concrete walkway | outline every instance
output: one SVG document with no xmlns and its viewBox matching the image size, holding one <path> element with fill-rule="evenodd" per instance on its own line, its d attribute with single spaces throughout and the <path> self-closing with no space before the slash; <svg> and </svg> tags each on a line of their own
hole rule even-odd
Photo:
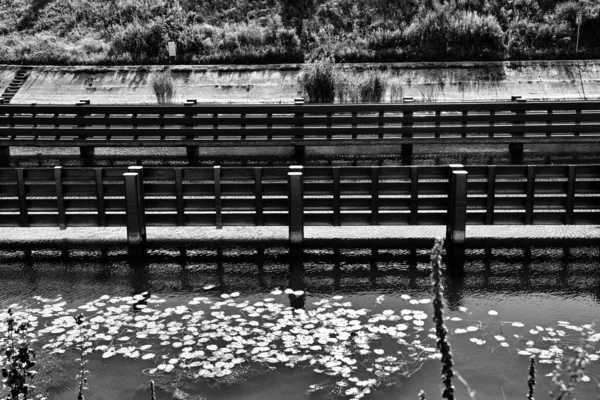
<svg viewBox="0 0 600 400">
<path fill-rule="evenodd" d="M 148 243 L 155 246 L 160 244 L 206 242 L 243 243 L 267 242 L 285 244 L 288 240 L 288 227 L 226 227 L 219 229 L 212 227 L 147 227 Z M 315 244 L 333 242 L 363 242 L 428 241 L 437 236 L 445 236 L 445 226 L 349 226 L 344 227 L 305 227 L 305 240 L 307 244 Z M 504 241 L 509 240 L 524 240 L 540 243 L 554 243 L 566 240 L 593 242 L 600 242 L 600 226 L 593 225 L 569 226 L 467 226 L 467 245 L 490 240 Z M 5 245 L 34 244 L 54 245 L 61 244 L 126 244 L 126 229 L 121 227 L 99 228 L 94 227 L 76 228 L 71 227 L 64 230 L 56 228 L 0 228 L 0 243 Z"/>
</svg>

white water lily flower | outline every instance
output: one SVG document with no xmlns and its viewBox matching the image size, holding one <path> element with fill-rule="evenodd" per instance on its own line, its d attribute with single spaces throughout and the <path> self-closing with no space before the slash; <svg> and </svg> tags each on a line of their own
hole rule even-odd
<svg viewBox="0 0 600 400">
<path fill-rule="evenodd" d="M 230 297 L 234 298 L 239 296 L 241 294 L 238 292 L 234 292 L 230 294 Z"/>
<path fill-rule="evenodd" d="M 495 339 L 502 342 L 503 341 L 505 341 L 505 337 L 504 337 L 500 335 L 497 335 L 493 337 L 495 338 Z"/>
<path fill-rule="evenodd" d="M 271 294 L 274 295 L 280 295 L 284 292 L 280 291 L 282 290 L 276 289 L 272 291 Z"/>
<path fill-rule="evenodd" d="M 474 332 L 478 330 L 479 328 L 476 326 L 470 326 L 466 327 L 466 329 L 468 332 Z"/>
<path fill-rule="evenodd" d="M 520 322 L 513 322 L 511 325 L 514 327 L 524 327 L 524 324 Z"/>
<path fill-rule="evenodd" d="M 505 347 L 509 347 L 509 344 L 506 342 L 502 342 L 501 341 L 500 346 Z"/>
<path fill-rule="evenodd" d="M 525 350 L 519 350 L 517 354 L 521 355 L 530 356 L 533 354 Z"/>
<path fill-rule="evenodd" d="M 400 296 L 402 299 L 406 300 L 410 300 L 411 298 L 411 296 L 404 294 Z"/>
<path fill-rule="evenodd" d="M 488 315 L 493 316 L 497 316 L 498 314 L 498 312 L 494 310 L 489 310 L 488 313 Z"/>
<path fill-rule="evenodd" d="M 467 333 L 467 330 L 466 329 L 458 328 L 459 329 L 455 329 L 454 332 L 456 334 L 460 334 Z"/>
<path fill-rule="evenodd" d="M 376 354 L 380 355 L 384 354 L 384 350 L 382 349 L 375 349 L 372 351 Z"/>
</svg>

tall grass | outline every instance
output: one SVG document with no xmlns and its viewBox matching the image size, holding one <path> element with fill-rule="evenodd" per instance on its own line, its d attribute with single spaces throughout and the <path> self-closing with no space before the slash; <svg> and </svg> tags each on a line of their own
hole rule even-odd
<svg viewBox="0 0 600 400">
<path fill-rule="evenodd" d="M 336 92 L 335 81 L 336 83 L 336 75 L 333 64 L 328 60 L 321 59 L 304 65 L 298 78 L 298 82 L 309 103 L 334 103 Z"/>
<path fill-rule="evenodd" d="M 164 104 L 171 103 L 175 95 L 175 87 L 173 78 L 172 73 L 170 69 L 166 69 L 166 70 L 155 72 L 151 75 L 150 82 L 159 104 Z"/>
</svg>

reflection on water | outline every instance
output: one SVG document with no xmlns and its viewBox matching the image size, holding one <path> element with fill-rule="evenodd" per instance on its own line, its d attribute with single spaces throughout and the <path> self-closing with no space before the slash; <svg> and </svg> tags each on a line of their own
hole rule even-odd
<svg viewBox="0 0 600 400">
<path fill-rule="evenodd" d="M 315 300 L 341 294 L 357 308 L 373 308 L 377 295 L 386 294 L 386 308 L 400 309 L 408 305 L 399 296 L 405 293 L 417 298 L 430 296 L 429 267 L 429 242 L 390 245 L 358 243 L 321 246 L 293 247 L 262 245 L 247 246 L 199 244 L 182 244 L 149 248 L 144 256 L 130 257 L 125 247 L 6 248 L 0 251 L 1 277 L 0 307 L 29 300 L 35 295 L 51 298 L 61 295 L 68 304 L 75 306 L 106 294 L 113 296 L 137 294 L 148 291 L 167 299 L 173 305 L 184 304 L 197 294 L 217 297 L 221 293 L 241 292 L 243 297 L 255 302 L 277 287 L 293 289 L 285 300 L 294 308 L 312 307 Z M 458 307 L 467 307 L 474 321 L 485 321 L 489 309 L 497 310 L 503 321 L 522 321 L 528 326 L 555 326 L 557 321 L 563 320 L 580 325 L 598 320 L 600 296 L 599 248 L 597 244 L 577 242 L 517 243 L 493 241 L 475 245 L 465 251 L 465 275 L 460 278 L 444 277 L 445 296 L 451 316 L 465 317 Z M 498 349 L 480 348 L 459 335 L 451 335 L 454 353 L 458 369 L 478 391 L 477 400 L 505 398 L 518 398 L 525 390 L 527 358 L 516 355 L 512 349 Z M 142 399 L 148 397 L 137 387 L 146 385 L 149 378 L 139 372 L 148 365 L 138 360 L 111 360 L 108 364 L 98 357 L 88 365 L 93 374 L 88 399 Z M 278 371 L 269 376 L 266 389 L 263 378 L 249 381 L 243 390 L 235 387 L 212 393 L 209 398 L 220 399 L 305 398 L 304 391 L 315 377 L 305 371 Z M 424 387 L 430 397 L 436 397 L 439 381 L 439 363 L 428 362 L 401 387 L 382 391 L 378 398 L 414 397 Z M 494 345 L 493 335 L 511 336 L 517 331 L 508 324 L 490 324 L 488 341 Z M 73 398 L 72 373 L 56 391 L 58 400 Z M 538 397 L 542 397 L 549 387 L 545 375 L 551 366 L 539 366 Z M 593 385 L 578 395 L 579 400 L 595 399 L 597 395 Z M 111 386 L 104 396 L 93 391 Z M 589 372 L 593 378 L 600 372 L 596 366 Z M 183 388 L 197 394 L 198 388 Z"/>
<path fill-rule="evenodd" d="M 291 247 L 262 245 L 242 246 L 182 244 L 174 246 L 150 247 L 143 256 L 130 257 L 125 247 L 6 248 L 0 252 L 3 286 L 0 302 L 7 303 L 37 295 L 49 297 L 64 293 L 73 301 L 86 300 L 106 294 L 127 295 L 149 291 L 153 293 L 181 293 L 201 291 L 204 286 L 213 285 L 222 292 L 239 291 L 249 294 L 267 292 L 276 287 L 307 291 L 312 294 L 324 294 L 336 292 L 355 293 L 393 293 L 397 291 L 419 292 L 429 290 L 429 250 L 426 241 L 415 247 L 411 241 L 410 247 L 382 245 L 367 246 L 363 243 L 304 247 Z M 460 278 L 445 277 L 446 297 L 451 308 L 459 307 L 464 295 L 552 293 L 567 297 L 590 296 L 597 302 L 600 297 L 600 274 L 597 267 L 600 258 L 598 246 L 587 243 L 568 242 L 561 244 L 527 245 L 493 242 L 474 248 L 467 248 L 465 253 L 464 276 Z"/>
</svg>

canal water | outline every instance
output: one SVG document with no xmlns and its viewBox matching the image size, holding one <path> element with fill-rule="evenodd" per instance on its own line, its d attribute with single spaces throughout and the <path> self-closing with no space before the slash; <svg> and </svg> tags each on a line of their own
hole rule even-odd
<svg viewBox="0 0 600 400">
<path fill-rule="evenodd" d="M 182 244 L 149 248 L 145 257 L 129 257 L 124 247 L 17 247 L 0 249 L 1 281 L 0 308 L 27 311 L 39 314 L 38 330 L 46 332 L 31 344 L 38 350 L 38 386 L 51 399 L 75 399 L 77 395 L 78 351 L 66 343 L 61 326 L 73 326 L 67 320 L 81 311 L 99 333 L 118 325 L 112 340 L 90 339 L 99 348 L 89 355 L 87 399 L 150 400 L 149 381 L 155 380 L 158 399 L 292 399 L 349 398 L 370 379 L 377 381 L 365 398 L 378 399 L 416 398 L 422 388 L 430 399 L 439 398 L 442 385 L 433 329 L 429 256 L 432 240 L 405 246 L 352 244 L 305 247 Z M 597 243 L 568 241 L 556 243 L 519 243 L 493 241 L 466 250 L 465 275 L 461 279 L 443 275 L 446 321 L 456 369 L 478 400 L 526 398 L 530 354 L 538 356 L 536 398 L 548 398 L 555 357 L 563 353 L 565 360 L 577 350 L 586 331 L 590 340 L 589 362 L 576 389 L 577 400 L 597 399 L 600 394 L 599 327 L 592 324 L 600 319 L 600 251 Z M 270 350 L 263 362 L 242 361 L 223 377 L 198 376 L 184 364 L 190 351 L 220 347 L 208 361 L 217 364 L 226 344 L 254 334 L 248 353 Z M 347 327 L 364 327 L 364 352 L 347 352 L 343 361 L 354 366 L 360 384 L 323 370 L 336 359 L 323 359 L 363 334 L 347 336 Z M 284 350 L 274 353 L 282 341 L 264 339 L 282 329 L 312 345 L 308 356 L 291 367 Z M 138 331 L 144 307 L 152 320 L 164 323 L 168 332 L 152 338 L 152 330 Z M 184 351 L 188 339 L 203 336 L 194 329 L 205 321 L 213 330 Z M 466 385 L 454 378 L 458 399 L 470 399 Z M 310 336 L 320 326 L 336 327 L 325 339 Z M 288 328 L 309 314 L 311 325 Z M 387 366 L 391 372 L 387 377 L 377 371 Z M 63 345 L 39 350 L 50 342 Z M 241 331 L 246 326 L 256 331 Z"/>
</svg>

